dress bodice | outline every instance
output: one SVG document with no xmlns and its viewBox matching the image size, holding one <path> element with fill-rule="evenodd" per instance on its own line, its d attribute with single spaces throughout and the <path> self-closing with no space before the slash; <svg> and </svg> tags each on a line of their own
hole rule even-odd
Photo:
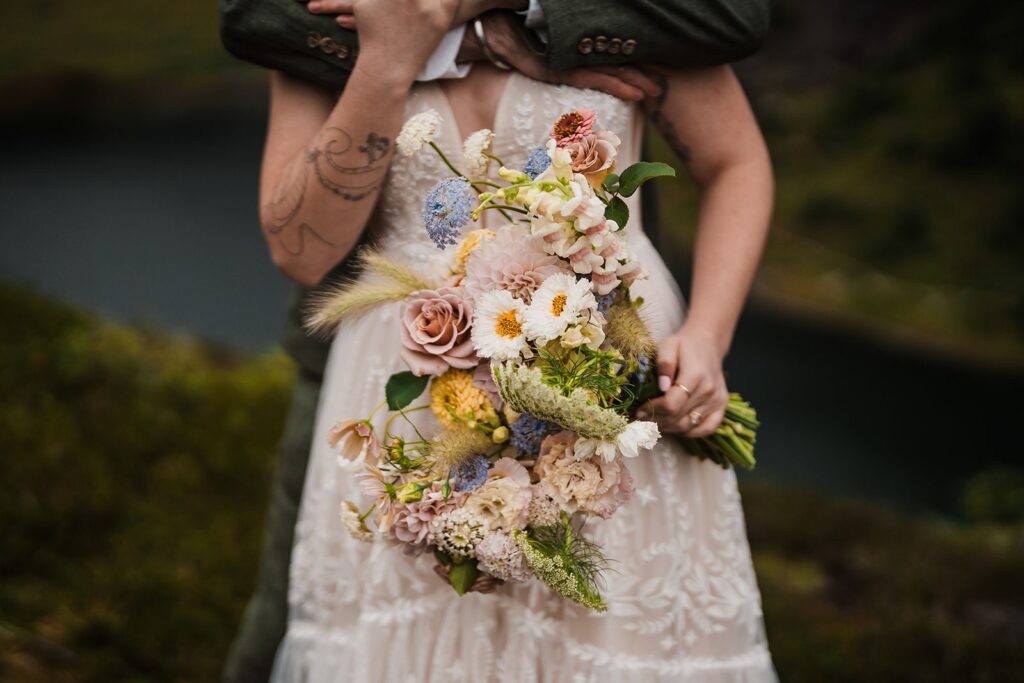
<svg viewBox="0 0 1024 683">
<path fill-rule="evenodd" d="M 638 155 L 640 124 L 635 105 L 596 91 L 540 83 L 513 72 L 507 80 L 499 100 L 493 128 L 494 138 L 492 150 L 508 167 L 522 169 L 531 149 L 544 143 L 550 135 L 551 126 L 560 115 L 574 109 L 586 108 L 596 112 L 598 125 L 617 134 L 622 140 L 617 165 L 620 169 L 636 161 Z M 396 155 L 380 197 L 377 212 L 371 226 L 372 233 L 379 244 L 394 255 L 419 265 L 426 272 L 443 270 L 450 262 L 450 251 L 440 251 L 427 236 L 422 215 L 425 196 L 437 182 L 453 174 L 432 150 L 425 148 L 412 157 Z M 435 142 L 456 165 L 460 165 L 463 142 L 452 109 L 442 88 L 437 83 L 422 83 L 416 85 L 406 107 L 405 120 L 431 108 L 441 115 L 442 123 L 434 138 Z M 487 227 L 493 227 L 500 217 L 489 213 Z M 497 171 L 496 165 L 491 165 L 492 174 Z"/>
</svg>

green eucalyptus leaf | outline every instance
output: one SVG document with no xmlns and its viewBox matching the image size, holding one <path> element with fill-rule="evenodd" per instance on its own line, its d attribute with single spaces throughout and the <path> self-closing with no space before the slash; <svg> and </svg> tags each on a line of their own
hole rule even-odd
<svg viewBox="0 0 1024 683">
<path fill-rule="evenodd" d="M 616 222 L 620 228 L 624 227 L 628 221 L 629 217 L 629 210 L 627 205 L 620 197 L 616 196 L 607 205 L 605 213 L 605 217 Z"/>
<path fill-rule="evenodd" d="M 603 189 L 611 193 L 617 192 L 619 188 L 619 176 L 614 173 L 609 173 L 605 178 L 602 184 Z"/>
<path fill-rule="evenodd" d="M 421 395 L 429 382 L 430 376 L 417 376 L 408 370 L 392 375 L 387 381 L 385 392 L 388 406 L 390 410 L 400 410 L 404 408 Z"/>
<path fill-rule="evenodd" d="M 619 177 L 619 194 L 627 197 L 632 196 L 643 183 L 657 177 L 676 177 L 675 169 L 668 165 L 660 162 L 638 162 L 625 169 Z"/>
<path fill-rule="evenodd" d="M 456 593 L 461 596 L 465 594 L 472 586 L 479 574 L 476 560 L 467 559 L 459 563 L 452 565 L 449 575 L 449 579 Z"/>
</svg>

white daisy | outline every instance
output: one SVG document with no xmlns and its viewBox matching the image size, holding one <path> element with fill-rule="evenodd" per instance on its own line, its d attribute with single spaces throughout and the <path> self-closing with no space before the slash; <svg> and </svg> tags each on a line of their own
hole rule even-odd
<svg viewBox="0 0 1024 683">
<path fill-rule="evenodd" d="M 429 109 L 412 117 L 406 121 L 396 139 L 396 144 L 400 152 L 405 156 L 410 157 L 417 153 L 423 145 L 430 143 L 442 122 L 440 114 L 435 109 Z"/>
<path fill-rule="evenodd" d="M 463 150 L 464 171 L 469 178 L 487 178 L 489 165 L 491 159 L 486 155 L 490 150 L 495 135 L 488 129 L 482 129 L 465 138 Z"/>
<path fill-rule="evenodd" d="M 576 278 L 573 274 L 557 273 L 548 277 L 532 295 L 530 306 L 526 310 L 524 329 L 527 338 L 543 343 L 560 337 L 572 325 L 595 309 L 597 304 L 588 281 Z"/>
<path fill-rule="evenodd" d="M 524 303 L 505 290 L 491 290 L 480 295 L 475 304 L 475 319 L 472 331 L 472 341 L 479 356 L 501 360 L 517 359 L 528 347 L 526 339 L 523 333 L 523 325 L 526 308 Z"/>
</svg>

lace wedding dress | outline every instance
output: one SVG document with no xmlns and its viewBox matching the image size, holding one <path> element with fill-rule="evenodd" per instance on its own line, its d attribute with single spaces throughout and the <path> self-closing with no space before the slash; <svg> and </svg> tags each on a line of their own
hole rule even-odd
<svg viewBox="0 0 1024 683">
<path fill-rule="evenodd" d="M 704 683 L 776 680 L 763 629 L 762 612 L 734 473 L 686 455 L 675 441 L 664 437 L 656 449 L 628 462 L 636 483 L 636 495 L 609 520 L 588 525 L 588 533 L 616 563 L 618 571 L 607 575 L 608 613 L 595 614 L 561 599 L 539 582 L 501 586 L 494 594 L 459 597 L 434 575 L 432 554 L 412 558 L 380 541 L 371 545 L 352 539 L 339 521 L 339 504 L 349 498 L 365 508 L 351 471 L 342 469 L 326 440 L 329 428 L 339 419 L 365 417 L 382 398 L 388 376 L 406 369 L 401 358 L 397 303 L 342 324 L 334 341 L 327 369 L 292 557 L 289 628 L 277 656 L 272 680 L 278 683 L 385 683 L 508 681 L 526 683 L 694 681 Z M 510 166 L 522 168 L 528 151 L 548 137 L 553 120 L 566 111 L 586 107 L 598 113 L 598 126 L 618 133 L 623 140 L 618 165 L 622 169 L 637 159 L 642 120 L 634 106 L 599 93 L 545 85 L 512 74 L 496 111 L 494 152 Z M 420 215 L 424 196 L 437 181 L 449 174 L 435 154 L 426 149 L 414 158 L 396 157 L 373 226 L 386 253 L 425 272 L 445 273 L 451 250 L 440 252 L 428 238 Z M 628 240 L 651 277 L 633 285 L 657 340 L 682 324 L 684 312 L 680 291 L 639 224 L 639 208 L 634 205 Z M 447 98 L 437 84 L 420 84 L 409 101 L 406 116 L 434 107 L 445 121 L 435 140 L 451 159 L 461 158 L 461 141 Z"/>
</svg>

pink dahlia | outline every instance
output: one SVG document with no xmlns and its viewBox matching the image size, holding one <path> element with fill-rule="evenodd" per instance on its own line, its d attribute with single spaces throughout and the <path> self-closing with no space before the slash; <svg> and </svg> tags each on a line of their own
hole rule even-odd
<svg viewBox="0 0 1024 683">
<path fill-rule="evenodd" d="M 548 276 L 561 272 L 569 272 L 562 259 L 545 252 L 543 242 L 512 226 L 507 226 L 500 229 L 494 237 L 483 241 L 471 254 L 466 267 L 466 277 L 462 283 L 470 298 L 475 299 L 487 291 L 498 289 L 508 291 L 515 297 L 528 303 L 531 295 Z"/>
</svg>

